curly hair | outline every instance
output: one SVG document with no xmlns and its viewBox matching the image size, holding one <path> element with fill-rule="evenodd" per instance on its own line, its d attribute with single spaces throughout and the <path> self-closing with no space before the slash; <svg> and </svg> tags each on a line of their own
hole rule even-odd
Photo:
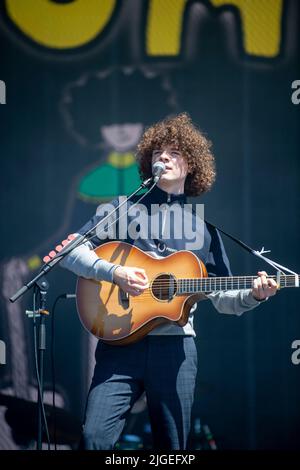
<svg viewBox="0 0 300 470">
<path fill-rule="evenodd" d="M 215 180 L 216 173 L 214 157 L 210 149 L 212 144 L 192 122 L 190 116 L 186 113 L 182 113 L 172 117 L 168 117 L 146 129 L 137 148 L 137 160 L 139 167 L 139 172 L 142 179 L 146 179 L 152 176 L 152 153 L 154 149 L 161 149 L 168 145 L 172 145 L 180 151 L 188 164 L 188 173 L 185 182 L 185 194 L 191 196 L 196 196 L 209 191 Z"/>
</svg>

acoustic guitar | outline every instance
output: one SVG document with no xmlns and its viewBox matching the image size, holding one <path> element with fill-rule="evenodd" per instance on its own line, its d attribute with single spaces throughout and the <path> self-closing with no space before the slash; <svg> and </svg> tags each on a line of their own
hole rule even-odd
<svg viewBox="0 0 300 470">
<path fill-rule="evenodd" d="M 172 322 L 182 326 L 186 325 L 191 307 L 194 303 L 204 299 L 207 293 L 214 291 L 225 291 L 235 289 L 247 289 L 252 287 L 252 283 L 256 276 L 208 277 L 205 265 L 196 255 L 189 251 L 179 251 L 166 257 L 157 259 L 145 253 L 136 247 L 124 242 L 108 242 L 95 249 L 95 253 L 100 257 L 112 263 L 124 266 L 141 267 L 145 270 L 149 280 L 149 288 L 138 296 L 131 296 L 123 291 L 120 287 L 109 282 L 78 278 L 76 290 L 77 310 L 83 326 L 91 333 L 105 342 L 114 345 L 125 345 L 136 341 L 142 338 L 151 330 L 161 324 L 168 322 Z M 291 275 L 268 276 L 275 279 L 279 287 L 299 287 L 299 276 Z"/>
</svg>

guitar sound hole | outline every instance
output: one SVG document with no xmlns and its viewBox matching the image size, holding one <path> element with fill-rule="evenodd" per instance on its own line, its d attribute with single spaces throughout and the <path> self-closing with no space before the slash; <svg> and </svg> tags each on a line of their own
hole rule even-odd
<svg viewBox="0 0 300 470">
<path fill-rule="evenodd" d="M 153 282 L 151 287 L 153 296 L 158 300 L 165 301 L 171 301 L 176 294 L 177 290 L 177 283 L 175 277 L 169 274 L 161 274 L 155 278 Z"/>
</svg>

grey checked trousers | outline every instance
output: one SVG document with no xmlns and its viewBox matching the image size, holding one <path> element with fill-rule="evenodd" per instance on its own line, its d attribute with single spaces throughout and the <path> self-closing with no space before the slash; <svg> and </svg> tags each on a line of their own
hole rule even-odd
<svg viewBox="0 0 300 470">
<path fill-rule="evenodd" d="M 197 369 L 197 353 L 194 338 L 190 336 L 149 335 L 135 344 L 124 346 L 113 346 L 105 344 L 99 341 L 96 351 L 96 364 L 93 378 L 87 401 L 86 412 L 81 445 L 85 449 L 106 450 L 113 449 L 121 434 L 124 427 L 126 418 L 135 402 L 145 390 L 152 432 L 154 450 L 185 450 L 187 446 L 191 423 L 191 413 L 193 401 Z"/>
</svg>

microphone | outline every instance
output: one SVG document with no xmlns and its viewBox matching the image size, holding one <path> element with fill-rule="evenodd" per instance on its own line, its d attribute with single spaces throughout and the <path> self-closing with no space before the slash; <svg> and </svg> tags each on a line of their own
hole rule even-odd
<svg viewBox="0 0 300 470">
<path fill-rule="evenodd" d="M 152 172 L 154 183 L 157 183 L 160 178 L 162 174 L 165 170 L 165 165 L 164 163 L 159 161 L 159 162 L 154 163 L 154 164 L 152 167 Z"/>
</svg>

